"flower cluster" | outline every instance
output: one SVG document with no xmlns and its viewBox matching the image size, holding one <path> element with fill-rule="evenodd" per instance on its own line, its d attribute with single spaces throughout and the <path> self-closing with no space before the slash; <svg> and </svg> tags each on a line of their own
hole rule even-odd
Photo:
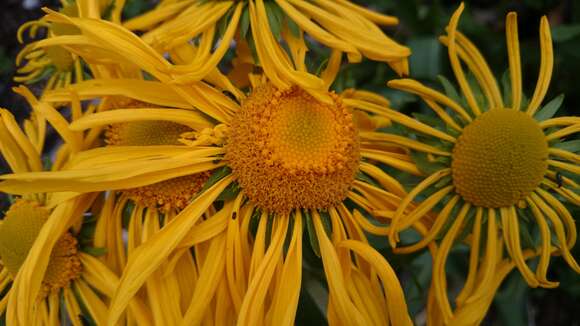
<svg viewBox="0 0 580 326">
<path fill-rule="evenodd" d="M 319 296 L 329 325 L 413 325 L 398 274 L 374 244 L 379 238 L 398 256 L 428 250 L 434 265 L 426 308 L 428 325 L 469 325 L 481 323 L 501 283 L 512 270 L 517 270 L 531 287 L 555 288 L 559 282 L 547 278 L 551 256 L 560 255 L 576 273 L 580 268 L 570 252 L 576 240 L 575 221 L 564 203 L 580 206 L 578 141 L 566 139 L 580 132 L 580 117 L 555 117 L 562 98 L 543 104 L 553 70 L 553 47 L 547 18 L 540 22 L 541 60 L 536 88 L 529 99 L 523 92 L 516 13 L 506 17 L 509 84 L 501 89 L 480 51 L 458 28 L 463 4 L 453 14 L 441 42 L 446 47 L 459 90 L 446 80 L 443 93 L 408 78 L 410 50 L 387 36 L 381 27 L 396 25 L 398 20 L 344 0 L 161 0 L 156 7 L 126 21 L 122 16 L 124 1 L 76 0 L 57 10 L 45 8 L 45 17 L 22 25 L 19 40 L 27 30 L 34 39 L 19 53 L 15 92 L 24 97 L 32 110 L 21 125 L 8 110 L 0 109 L 0 151 L 13 173 L 0 175 L 0 191 L 10 194 L 11 204 L 0 221 L 0 315 L 10 325 L 94 324 L 99 325 L 294 325 L 304 292 L 309 290 L 305 273 L 318 263 L 325 286 Z M 334 88 L 335 82 L 344 64 L 356 65 L 364 59 L 383 62 L 402 78 L 388 81 L 388 87 L 418 95 L 432 110 L 434 115 L 414 118 L 393 109 L 388 99 L 366 90 Z M 460 291 L 449 290 L 444 266 L 453 246 L 469 246 L 469 270 Z M 45 146 L 47 134 L 54 130 L 61 140 L 56 149 Z M 43 91 L 35 95 L 25 85 L 38 85 Z M 523 234 L 538 233 L 534 241 L 523 241 Z M 418 180 L 412 187 L 402 180 Z"/>
</svg>

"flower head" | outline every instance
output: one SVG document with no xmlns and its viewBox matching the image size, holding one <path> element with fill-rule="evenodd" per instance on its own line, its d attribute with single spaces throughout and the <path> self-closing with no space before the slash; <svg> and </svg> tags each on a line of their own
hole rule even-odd
<svg viewBox="0 0 580 326">
<path fill-rule="evenodd" d="M 39 174 L 40 179 L 22 174 L 9 176 L 0 186 L 4 190 L 23 194 L 31 183 L 46 191 L 120 191 L 121 197 L 110 196 L 100 218 L 113 221 L 137 188 L 141 194 L 154 185 L 157 191 L 168 191 L 161 184 L 206 173 L 210 175 L 201 190 L 177 209 L 163 215 L 138 203 L 131 211 L 129 225 L 129 248 L 126 264 L 110 263 L 111 269 L 123 271 L 123 278 L 111 304 L 110 322 L 117 321 L 141 285 L 152 283 L 158 270 L 174 266 L 185 253 L 200 269 L 199 281 L 194 284 L 191 299 L 184 308 L 183 321 L 196 324 L 214 306 L 197 306 L 201 296 L 221 295 L 218 285 L 222 282 L 233 300 L 222 308 L 239 323 L 254 324 L 265 318 L 273 318 L 278 323 L 293 323 L 301 285 L 303 225 L 307 227 L 312 244 L 323 260 L 332 305 L 328 313 L 355 324 L 383 323 L 410 324 L 402 291 L 394 273 L 384 258 L 369 245 L 362 230 L 385 235 L 387 227 L 370 224 L 363 214 L 373 215 L 379 223 L 391 217 L 405 191 L 399 183 L 370 162 L 379 162 L 405 168 L 415 174 L 419 173 L 409 157 L 395 146 L 384 146 L 375 126 L 387 123 L 388 101 L 374 94 L 350 90 L 343 94 L 327 93 L 332 103 L 322 102 L 297 86 L 280 90 L 264 76 L 255 76 L 250 94 L 240 104 L 218 93 L 212 93 L 215 103 L 202 112 L 186 106 L 187 98 L 175 91 L 161 92 L 167 98 L 155 99 L 147 92 L 132 92 L 140 83 L 161 90 L 172 90 L 161 82 L 122 79 L 113 86 L 97 79 L 74 85 L 71 89 L 87 98 L 100 98 L 104 103 L 122 94 L 138 107 L 127 105 L 85 116 L 69 125 L 72 130 L 79 131 L 109 125 L 107 135 L 109 145 L 80 153 L 66 170 Z M 134 132 L 150 126 L 163 127 L 164 122 L 176 124 L 163 135 L 180 133 L 179 143 L 121 142 L 128 139 L 149 140 L 156 132 Z M 62 101 L 64 92 L 55 90 L 44 95 L 45 101 Z M 207 251 L 207 256 L 189 256 L 189 247 Z M 156 231 L 142 239 L 137 232 L 143 229 Z M 351 291 L 366 298 L 365 304 L 351 297 Z M 218 122 L 222 112 L 231 112 L 222 124 Z M 283 271 L 277 278 L 273 273 L 278 267 Z M 94 174 L 94 166 L 100 167 L 100 176 Z M 266 301 L 268 291 L 272 293 L 274 300 Z M 291 239 L 285 255 L 285 239 Z M 188 124 L 192 131 L 181 132 Z M 39 179 L 52 180 L 41 185 Z M 152 101 L 160 107 L 151 109 Z"/>
<path fill-rule="evenodd" d="M 409 146 L 423 162 L 420 166 L 432 168 L 435 172 L 429 172 L 424 180 L 412 190 L 394 216 L 390 236 L 391 244 L 396 245 L 399 232 L 417 222 L 423 225 L 425 236 L 419 243 L 396 249 L 400 252 L 414 251 L 432 242 L 439 235 L 444 237 L 435 257 L 433 287 L 434 295 L 444 321 L 448 322 L 453 318 L 464 318 L 471 313 L 471 323 L 480 321 L 495 291 L 509 270 L 515 265 L 530 286 L 553 287 L 559 283 L 547 280 L 546 275 L 551 254 L 558 251 L 575 271 L 580 272 L 580 268 L 569 251 L 576 238 L 576 229 L 571 215 L 560 200 L 565 199 L 576 205 L 580 203 L 573 190 L 579 186 L 574 180 L 580 172 L 577 167 L 578 155 L 563 148 L 563 137 L 579 132 L 580 120 L 575 117 L 550 118 L 556 112 L 558 99 L 541 107 L 550 81 L 553 61 L 551 39 L 547 18 L 542 18 L 540 32 L 542 58 L 537 86 L 529 102 L 523 102 L 516 14 L 508 14 L 506 23 L 511 87 L 502 98 L 498 85 L 483 57 L 474 45 L 456 29 L 463 7 L 463 3 L 452 17 L 445 36 L 440 39 L 448 48 L 450 61 L 462 93 L 463 98 L 452 98 L 410 79 L 390 81 L 389 86 L 419 95 L 436 113 L 440 121 L 436 128 L 414 125 L 406 120 L 400 123 L 417 132 L 417 139 L 409 139 Z M 469 274 L 463 290 L 457 298 L 457 307 L 454 315 L 447 297 L 445 275 L 445 262 L 451 246 L 463 228 L 472 228 L 468 239 L 471 249 Z M 540 229 L 541 239 L 539 244 L 524 244 L 520 233 L 527 232 L 532 228 Z M 438 154 L 418 148 L 419 142 L 431 143 L 444 152 Z M 408 204 L 423 193 L 427 194 L 423 202 L 409 212 L 405 212 Z M 538 266 L 534 272 L 525 260 L 535 255 L 541 256 Z M 440 209 L 436 220 L 424 219 L 424 213 L 434 208 Z M 469 83 L 462 66 L 466 65 L 476 82 Z M 480 302 L 479 309 L 468 303 Z M 481 233 L 487 231 L 486 240 Z M 552 241 L 552 233 L 558 241 Z"/>
</svg>

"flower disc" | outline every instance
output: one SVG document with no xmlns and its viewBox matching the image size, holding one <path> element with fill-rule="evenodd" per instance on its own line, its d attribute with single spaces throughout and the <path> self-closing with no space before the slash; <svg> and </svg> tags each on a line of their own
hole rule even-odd
<svg viewBox="0 0 580 326">
<path fill-rule="evenodd" d="M 163 210 L 176 209 L 182 209 L 188 204 L 191 198 L 197 194 L 209 176 L 209 172 L 183 176 L 136 188 L 123 190 L 132 200 L 141 205 L 149 207 L 157 207 Z M 106 141 L 109 145 L 128 146 L 180 145 L 179 139 L 181 134 L 192 131 L 189 127 L 171 121 L 136 121 L 112 124 L 106 132 Z M 130 100 L 119 100 L 115 102 L 115 107 L 122 108 L 144 108 L 152 106 L 146 103 Z"/>
<path fill-rule="evenodd" d="M 352 114 L 335 94 L 331 94 L 332 104 L 321 103 L 301 89 L 296 87 L 283 91 L 277 90 L 274 86 L 267 84 L 257 88 L 243 104 L 241 110 L 232 121 L 225 157 L 240 185 L 250 199 L 260 207 L 278 213 L 286 213 L 296 208 L 324 209 L 344 199 L 355 177 L 359 161 L 359 144 L 357 131 L 354 126 Z"/>
<path fill-rule="evenodd" d="M 548 145 L 542 130 L 533 118 L 522 112 L 510 109 L 494 109 L 484 113 L 464 129 L 453 150 L 452 163 L 452 170 L 453 182 L 458 192 L 466 201 L 481 207 L 495 208 L 511 206 L 526 198 L 539 184 L 547 171 Z"/>
<path fill-rule="evenodd" d="M 43 225 L 49 217 L 49 210 L 35 202 L 18 200 L 10 208 L 6 213 L 3 222 L 0 226 L 0 257 L 4 265 L 13 277 L 15 277 L 26 258 Z M 70 281 L 78 277 L 81 271 L 81 263 L 78 255 L 77 240 L 68 231 L 56 243 L 50 255 L 49 263 L 43 279 L 44 291 L 50 291 L 60 289 L 68 285 Z"/>
</svg>

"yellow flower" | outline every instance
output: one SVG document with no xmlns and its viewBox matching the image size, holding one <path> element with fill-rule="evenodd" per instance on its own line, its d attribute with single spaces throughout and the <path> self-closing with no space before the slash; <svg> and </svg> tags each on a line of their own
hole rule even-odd
<svg viewBox="0 0 580 326">
<path fill-rule="evenodd" d="M 176 82 L 183 83 L 200 80 L 219 64 L 235 39 L 239 56 L 247 42 L 254 51 L 259 65 L 274 85 L 281 88 L 294 84 L 306 89 L 320 89 L 324 87 L 322 80 L 308 72 L 303 60 L 308 50 L 304 36 L 305 32 L 317 42 L 333 50 L 334 60 L 340 60 L 340 53 L 346 53 L 350 62 L 360 62 L 362 57 L 385 62 L 400 74 L 408 74 L 407 58 L 411 50 L 398 44 L 384 34 L 379 25 L 390 26 L 399 23 L 396 18 L 371 11 L 345 0 L 336 1 L 322 0 L 313 1 L 289 0 L 265 1 L 261 0 L 241 1 L 189 1 L 163 1 L 153 10 L 124 22 L 124 26 L 131 30 L 145 31 L 142 37 L 144 41 L 162 53 L 177 53 L 186 50 L 197 52 L 195 58 L 188 62 L 174 62 L 180 65 L 170 68 L 176 77 Z M 289 50 L 282 47 L 280 43 L 285 43 Z"/>
<path fill-rule="evenodd" d="M 102 324 L 108 313 L 105 297 L 111 298 L 119 281 L 118 277 L 97 259 L 79 249 L 80 229 L 84 212 L 89 210 L 97 196 L 93 194 L 80 195 L 40 193 L 33 189 L 30 193 L 15 200 L 0 221 L 0 292 L 3 296 L 0 300 L 0 314 L 6 313 L 7 323 L 15 325 L 48 324 L 59 324 L 65 318 L 76 324 L 82 324 L 81 316 L 85 315 Z M 16 91 L 25 96 L 34 108 L 33 118 L 24 122 L 24 132 L 18 125 L 9 111 L 0 108 L 0 151 L 14 172 L 21 173 L 43 171 L 41 156 L 43 151 L 47 119 L 68 144 L 61 147 L 56 156 L 62 158 L 75 148 L 75 136 L 63 128 L 63 119 L 57 111 L 49 105 L 38 102 L 26 88 L 20 88 Z M 147 311 L 139 298 L 131 302 L 131 312 L 139 316 L 147 316 Z M 61 162 L 58 158 L 52 168 L 57 170 Z"/>
<path fill-rule="evenodd" d="M 340 95 L 327 92 L 330 103 L 319 101 L 298 86 L 282 89 L 276 87 L 264 76 L 251 75 L 253 86 L 249 95 L 239 103 L 207 86 L 201 93 L 208 102 L 197 110 L 192 108 L 202 102 L 188 94 L 193 88 L 176 88 L 163 82 L 128 79 L 91 80 L 74 85 L 70 88 L 83 99 L 101 99 L 103 103 L 120 95 L 142 103 L 139 108 L 123 106 L 95 113 L 74 121 L 69 128 L 77 132 L 109 124 L 109 143 L 140 138 L 141 144 L 107 146 L 81 152 L 61 171 L 4 175 L 0 189 L 13 193 L 27 193 L 31 187 L 45 191 L 72 191 L 84 193 L 99 191 L 119 191 L 131 197 L 132 188 L 145 187 L 169 181 L 168 186 L 176 187 L 172 180 L 211 172 L 211 176 L 197 196 L 182 209 L 176 209 L 159 219 L 157 209 L 134 209 L 130 215 L 127 262 L 114 263 L 123 267 L 123 276 L 110 307 L 109 324 L 114 325 L 143 284 L 160 305 L 153 314 L 157 320 L 195 324 L 214 314 L 225 319 L 217 324 L 237 322 L 246 325 L 261 323 L 293 324 L 301 286 L 303 228 L 307 227 L 312 242 L 321 255 L 329 288 L 328 318 L 333 323 L 340 321 L 349 324 L 411 324 L 402 290 L 394 272 L 385 259 L 368 244 L 364 231 L 381 235 L 387 235 L 387 227 L 379 225 L 391 218 L 405 193 L 403 187 L 374 164 L 391 165 L 415 174 L 420 174 L 408 155 L 397 146 L 385 145 L 384 135 L 373 130 L 388 123 L 390 115 L 401 116 L 388 108 L 388 101 L 372 93 L 350 90 Z M 181 134 L 180 141 L 187 146 L 145 141 L 144 134 L 161 139 L 167 135 L 136 132 L 146 120 L 159 126 L 165 121 L 173 123 L 173 136 L 187 127 L 193 130 Z M 67 91 L 55 90 L 44 95 L 47 102 L 67 101 Z M 163 296 L 154 297 L 152 290 L 161 293 L 179 293 L 177 305 L 164 305 Z M 110 199 L 102 211 L 125 206 Z M 332 81 L 335 68 L 331 66 L 321 74 Z M 195 275 L 188 286 L 179 286 L 183 280 L 188 274 Z M 364 214 L 373 215 L 379 223 L 371 223 Z M 118 237 L 121 228 L 117 225 L 113 236 Z M 407 142 L 401 136 L 392 141 Z M 140 237 L 141 230 L 148 230 L 146 236 Z M 169 276 L 165 285 L 158 282 Z"/>
<path fill-rule="evenodd" d="M 397 252 L 409 252 L 417 250 L 432 242 L 439 236 L 444 236 L 434 258 L 433 294 L 444 322 L 477 323 L 483 318 L 497 288 L 514 264 L 531 287 L 555 287 L 559 283 L 547 280 L 546 275 L 551 254 L 559 253 L 576 272 L 580 272 L 580 268 L 569 251 L 576 241 L 576 229 L 572 216 L 560 200 L 564 199 L 575 205 L 580 205 L 575 179 L 580 173 L 578 168 L 579 156 L 561 139 L 580 131 L 580 119 L 576 117 L 563 117 L 551 118 L 559 104 L 550 103 L 540 108 L 549 85 L 553 64 L 552 46 L 548 20 L 543 16 L 540 29 L 541 63 L 537 85 L 529 103 L 522 100 L 522 87 L 516 13 L 507 14 L 506 31 L 509 60 L 511 91 L 507 96 L 510 100 L 504 102 L 497 84 L 487 64 L 478 50 L 456 27 L 464 7 L 462 3 L 451 19 L 445 36 L 440 39 L 448 48 L 450 62 L 465 100 L 453 99 L 412 79 L 392 80 L 388 85 L 420 96 L 440 118 L 439 129 L 416 127 L 404 121 L 400 123 L 418 132 L 417 140 L 409 138 L 411 148 L 434 170 L 408 194 L 394 216 L 389 236 L 393 246 L 399 241 L 398 233 L 417 222 L 424 236 L 418 243 L 398 248 Z M 456 299 L 456 307 L 453 313 L 447 297 L 445 270 L 445 262 L 451 247 L 466 227 L 471 251 L 469 273 L 463 289 Z M 524 244 L 520 232 L 526 232 L 531 226 L 540 230 L 541 244 Z M 410 212 L 405 212 L 407 205 L 424 193 L 425 200 Z M 433 153 L 417 147 L 425 143 L 430 143 L 443 150 L 443 153 Z M 533 256 L 539 256 L 539 263 L 534 272 L 524 261 Z M 436 219 L 424 218 L 425 212 L 437 207 L 441 210 Z M 475 83 L 469 83 L 461 65 L 466 65 L 475 79 Z M 484 96 L 478 97 L 478 87 Z M 433 130 L 444 131 L 436 135 Z"/>
</svg>

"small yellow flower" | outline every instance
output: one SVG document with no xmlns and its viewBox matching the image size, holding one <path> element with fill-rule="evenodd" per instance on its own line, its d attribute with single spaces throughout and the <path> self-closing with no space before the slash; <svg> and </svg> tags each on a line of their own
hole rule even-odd
<svg viewBox="0 0 580 326">
<path fill-rule="evenodd" d="M 96 198 L 94 194 L 75 196 L 68 194 L 41 193 L 31 189 L 30 193 L 16 199 L 0 221 L 0 294 L 0 314 L 6 314 L 6 322 L 13 325 L 56 324 L 69 320 L 76 324 L 82 324 L 81 316 L 85 314 L 102 325 L 109 312 L 103 298 L 112 296 L 119 281 L 117 276 L 96 258 L 79 249 L 79 230 L 84 212 L 92 206 Z M 25 87 L 16 90 L 26 97 L 34 109 L 32 119 L 25 120 L 24 130 L 20 129 L 13 116 L 6 110 L 0 108 L 0 152 L 14 172 L 25 173 L 37 173 L 43 170 L 41 159 L 48 120 L 68 143 L 60 148 L 56 157 L 68 158 L 75 138 L 62 129 L 62 118 L 50 105 L 39 103 Z M 148 313 L 140 299 L 134 299 L 130 310 L 142 321 Z M 58 169 L 64 161 L 56 160 L 52 168 Z"/>
<path fill-rule="evenodd" d="M 15 82 L 30 84 L 46 79 L 45 91 L 56 88 L 66 87 L 72 83 L 84 80 L 84 75 L 83 64 L 78 56 L 70 52 L 63 46 L 56 44 L 50 44 L 52 38 L 59 36 L 66 36 L 79 34 L 79 30 L 69 25 L 48 22 L 44 19 L 24 23 L 20 28 L 17 35 L 20 43 L 23 43 L 23 35 L 28 28 L 30 36 L 34 38 L 37 34 L 40 28 L 45 28 L 47 34 L 45 39 L 35 41 L 27 45 L 21 50 L 16 59 L 16 64 L 20 67 L 17 72 L 18 76 L 14 78 Z M 60 11 L 72 16 L 78 16 L 77 5 L 66 5 Z"/>
<path fill-rule="evenodd" d="M 548 280 L 546 276 L 551 253 L 560 253 L 575 272 L 580 272 L 580 268 L 569 251 L 576 241 L 576 228 L 571 214 L 560 201 L 564 199 L 575 205 L 580 205 L 580 199 L 575 191 L 579 186 L 574 180 L 580 173 L 578 168 L 579 156 L 559 145 L 562 139 L 580 131 L 580 120 L 576 117 L 547 118 L 550 105 L 539 109 L 550 83 L 553 63 L 552 42 L 547 18 L 542 17 L 540 30 L 541 56 L 540 75 L 533 95 L 528 104 L 523 101 L 516 13 L 508 13 L 506 24 L 511 86 L 510 101 L 505 103 L 490 69 L 478 50 L 456 27 L 464 7 L 462 3 L 451 19 L 445 36 L 440 39 L 448 48 L 450 62 L 466 102 L 452 99 L 411 79 L 393 80 L 388 85 L 420 96 L 433 110 L 442 122 L 439 128 L 414 125 L 406 121 L 396 121 L 418 132 L 418 139 L 410 139 L 408 148 L 437 163 L 438 168 L 410 192 L 394 215 L 389 236 L 393 247 L 399 241 L 398 233 L 414 224 L 425 236 L 417 243 L 399 248 L 397 252 L 409 252 L 417 250 L 433 242 L 436 236 L 444 236 L 434 257 L 432 293 L 444 323 L 472 324 L 480 322 L 502 280 L 515 265 L 531 287 L 555 287 L 559 283 Z M 471 248 L 469 273 L 463 289 L 457 298 L 454 313 L 447 297 L 445 263 L 450 250 L 463 228 L 470 228 L 468 242 Z M 523 249 L 520 233 L 526 223 L 538 228 L 541 234 L 541 244 Z M 414 209 L 407 211 L 407 205 L 427 191 L 429 195 Z M 444 153 L 436 153 L 418 148 L 423 143 L 435 144 Z M 534 272 L 524 261 L 534 256 L 540 256 L 539 263 Z M 469 83 L 461 65 L 466 65 L 475 78 L 477 86 Z M 437 206 L 440 210 L 437 219 L 425 218 L 425 213 Z M 480 87 L 484 100 L 478 99 L 473 87 Z M 553 233 L 557 241 L 552 240 Z"/>
</svg>

